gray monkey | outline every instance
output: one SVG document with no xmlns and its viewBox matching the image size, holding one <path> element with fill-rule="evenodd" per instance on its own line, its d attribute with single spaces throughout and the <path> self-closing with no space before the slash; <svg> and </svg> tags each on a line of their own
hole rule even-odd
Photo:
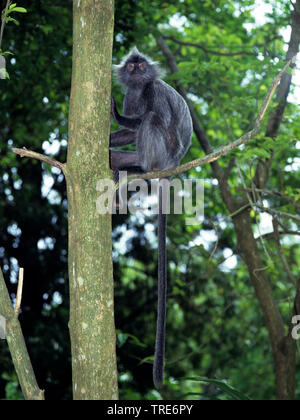
<svg viewBox="0 0 300 420">
<path fill-rule="evenodd" d="M 110 134 L 110 147 L 119 147 L 135 143 L 137 152 L 110 150 L 110 159 L 111 169 L 115 171 L 126 170 L 131 173 L 145 173 L 155 170 L 166 170 L 178 166 L 190 147 L 193 130 L 193 126 L 189 109 L 185 101 L 177 91 L 159 78 L 161 74 L 158 64 L 134 48 L 123 60 L 120 65 L 115 67 L 120 82 L 126 86 L 127 90 L 124 100 L 124 110 L 123 115 L 119 115 L 114 98 L 112 96 L 112 114 L 116 122 L 124 128 Z M 158 237 L 159 241 L 157 326 L 154 366 L 153 364 L 153 378 L 155 387 L 159 389 L 163 383 L 165 344 L 166 315 L 167 275 L 166 240 L 166 216 L 163 212 L 163 197 L 162 190 L 160 187 L 159 196 Z"/>
</svg>

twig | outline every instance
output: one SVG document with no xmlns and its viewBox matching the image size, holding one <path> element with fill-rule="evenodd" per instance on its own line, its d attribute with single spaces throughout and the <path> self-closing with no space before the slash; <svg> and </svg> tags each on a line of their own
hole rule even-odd
<svg viewBox="0 0 300 420">
<path fill-rule="evenodd" d="M 214 227 L 217 238 L 217 239 L 214 246 L 212 251 L 208 259 L 207 265 L 208 264 L 209 264 L 216 252 L 219 244 L 219 232 L 218 227 L 213 221 L 212 224 L 213 222 L 213 227 Z"/>
<path fill-rule="evenodd" d="M 285 231 L 280 231 L 277 233 L 281 236 L 285 235 L 300 236 L 300 231 L 296 231 L 284 230 Z M 274 239 L 274 232 L 270 232 L 263 235 L 262 236 L 264 240 Z M 257 241 L 260 240 L 261 237 L 257 237 L 256 239 Z"/>
<path fill-rule="evenodd" d="M 263 249 L 267 257 L 267 258 L 272 265 L 273 263 L 273 261 L 268 251 L 262 236 L 261 233 L 259 224 L 256 221 L 256 225 L 259 233 L 259 237 L 261 238 L 260 242 L 261 242 Z M 255 208 L 255 205 L 249 194 L 250 193 L 246 193 L 249 203 L 249 204 L 256 215 L 257 213 L 257 212 Z M 237 165 L 238 170 L 240 175 L 241 181 L 243 184 L 244 188 L 246 188 L 246 183 L 241 169 L 239 165 Z M 255 270 L 254 273 L 256 275 L 255 273 L 260 270 Z M 269 266 L 265 268 L 269 268 Z"/>
<path fill-rule="evenodd" d="M 62 164 L 62 163 L 52 159 L 50 157 L 31 151 L 30 151 L 25 148 L 22 149 L 14 148 L 13 147 L 12 152 L 18 155 L 23 158 L 24 157 L 26 157 L 39 160 L 47 163 L 62 170 L 64 172 L 65 172 L 66 168 L 65 164 Z"/>
<path fill-rule="evenodd" d="M 224 146 L 202 158 L 190 162 L 169 170 L 151 172 L 141 175 L 133 175 L 128 177 L 128 182 L 135 179 L 145 179 L 166 178 L 186 172 L 192 169 L 206 164 L 211 163 L 228 154 L 240 146 L 248 143 L 259 133 L 262 121 L 268 108 L 276 88 L 284 74 L 295 59 L 295 57 L 288 62 L 280 73 L 276 77 L 273 81 L 265 98 L 259 112 L 254 124 L 254 128 L 235 141 Z"/>
<path fill-rule="evenodd" d="M 0 38 L 0 52 L 1 50 L 2 43 L 4 30 L 6 23 L 6 15 L 9 7 L 12 1 L 8 0 L 6 4 L 6 6 L 2 13 L 4 14 L 1 17 L 1 21 Z"/>
<path fill-rule="evenodd" d="M 200 49 L 204 51 L 205 53 L 210 54 L 221 56 L 226 56 L 231 57 L 239 55 L 242 55 L 257 56 L 257 53 L 255 53 L 247 51 L 227 52 L 222 52 L 214 50 L 208 48 L 202 44 L 190 42 L 181 41 L 172 36 L 163 36 L 164 39 L 172 41 L 178 44 L 178 45 L 195 47 Z M 218 47 L 216 48 L 221 48 L 226 49 L 226 47 Z M 254 47 L 249 47 L 252 48 Z"/>
<path fill-rule="evenodd" d="M 294 285 L 297 283 L 291 271 L 288 263 L 284 254 L 280 241 L 279 228 L 279 224 L 277 219 L 275 218 L 273 218 L 273 222 L 274 236 L 279 255 L 283 265 L 289 278 Z"/>
<path fill-rule="evenodd" d="M 269 213 L 270 214 L 274 216 L 279 216 L 287 218 L 290 218 L 300 223 L 300 216 L 298 216 L 291 214 L 290 213 L 277 210 L 267 208 L 262 206 L 256 205 L 257 209 L 258 208 L 263 212 Z"/>
<path fill-rule="evenodd" d="M 280 197 L 284 199 L 294 206 L 300 211 L 300 204 L 299 204 L 291 198 L 288 196 L 278 191 L 272 190 L 266 190 L 262 189 L 254 188 L 254 191 L 261 194 L 274 195 Z M 253 189 L 247 188 L 237 188 L 238 191 L 253 192 Z"/>
<path fill-rule="evenodd" d="M 251 209 L 251 205 L 248 203 L 244 205 L 238 209 L 234 212 L 229 215 L 229 218 L 233 218 L 237 216 L 243 212 L 247 209 Z"/>
<path fill-rule="evenodd" d="M 24 269 L 22 268 L 20 268 L 19 273 L 19 277 L 17 293 L 16 302 L 14 311 L 16 315 L 17 316 L 18 316 L 20 311 L 22 298 L 23 287 L 24 273 Z"/>
</svg>

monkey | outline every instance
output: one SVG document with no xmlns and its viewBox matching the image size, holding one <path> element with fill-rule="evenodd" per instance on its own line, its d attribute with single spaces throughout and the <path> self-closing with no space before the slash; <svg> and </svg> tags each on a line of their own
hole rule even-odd
<svg viewBox="0 0 300 420">
<path fill-rule="evenodd" d="M 114 67 L 120 82 L 127 88 L 123 104 L 123 115 L 119 114 L 113 95 L 111 102 L 113 119 L 123 128 L 110 134 L 110 161 L 111 169 L 116 173 L 121 170 L 136 174 L 145 173 L 152 171 L 172 169 L 178 166 L 190 147 L 193 130 L 192 120 L 188 105 L 177 91 L 161 79 L 162 74 L 158 63 L 153 61 L 147 55 L 141 54 L 135 46 L 126 57 L 122 60 L 121 64 Z M 156 388 L 160 389 L 163 383 L 165 348 L 166 324 L 167 274 L 166 239 L 166 215 L 163 211 L 163 190 L 159 187 L 158 238 L 158 290 L 157 323 L 153 372 L 153 381 Z M 111 148 L 126 146 L 130 144 L 136 144 L 136 152 L 120 151 Z"/>
</svg>

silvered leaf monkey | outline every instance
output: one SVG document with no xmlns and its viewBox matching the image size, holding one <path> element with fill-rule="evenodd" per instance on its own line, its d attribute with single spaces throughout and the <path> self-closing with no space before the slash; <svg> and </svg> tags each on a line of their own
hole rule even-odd
<svg viewBox="0 0 300 420">
<path fill-rule="evenodd" d="M 116 172 L 122 170 L 134 173 L 144 173 L 155 170 L 165 170 L 177 167 L 188 150 L 190 145 L 193 129 L 192 121 L 188 107 L 184 99 L 169 85 L 160 79 L 160 70 L 158 64 L 134 48 L 123 60 L 120 65 L 115 67 L 120 82 L 126 86 L 127 90 L 124 100 L 124 106 L 123 115 L 119 115 L 114 98 L 112 96 L 112 114 L 116 122 L 124 128 L 110 134 L 110 147 L 119 147 L 136 143 L 136 152 L 110 150 L 111 168 Z M 158 296 L 157 325 L 155 355 L 153 370 L 153 378 L 155 387 L 160 388 L 163 383 L 165 344 L 166 316 L 167 275 L 166 242 L 166 215 L 163 211 L 163 197 L 162 188 L 159 188 L 159 199 L 158 235 L 159 243 L 158 280 Z"/>
</svg>

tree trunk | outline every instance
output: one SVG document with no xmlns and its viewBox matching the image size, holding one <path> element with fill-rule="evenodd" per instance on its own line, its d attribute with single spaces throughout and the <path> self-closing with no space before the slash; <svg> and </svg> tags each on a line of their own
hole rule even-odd
<svg viewBox="0 0 300 420">
<path fill-rule="evenodd" d="M 72 349 L 73 392 L 75 400 L 101 400 L 118 399 L 117 373 L 115 341 L 111 221 L 111 214 L 99 215 L 96 210 L 97 192 L 96 187 L 99 180 L 112 178 L 109 166 L 110 100 L 111 92 L 111 69 L 113 34 L 114 5 L 112 0 L 74 0 L 73 5 L 74 12 L 73 67 L 69 122 L 69 145 L 66 172 L 69 209 L 69 268 L 70 290 L 70 330 Z"/>
<path fill-rule="evenodd" d="M 285 328 L 281 314 L 275 301 L 271 288 L 270 281 L 262 262 L 258 246 L 253 234 L 251 217 L 248 210 L 233 218 L 237 239 L 238 247 L 248 269 L 251 280 L 258 300 L 263 313 L 266 325 L 269 335 L 275 364 L 276 384 L 276 394 L 277 400 L 293 400 L 295 397 L 295 378 L 296 356 L 296 341 L 292 339 L 291 333 L 287 334 Z"/>
<path fill-rule="evenodd" d="M 1 269 L 0 270 L 0 315 L 4 317 L 6 321 L 6 337 L 9 348 L 22 391 L 25 400 L 44 400 L 44 391 L 40 390 L 38 386 L 27 349 L 18 318 L 18 314 L 14 312 L 10 297 L 5 283 Z"/>
</svg>

